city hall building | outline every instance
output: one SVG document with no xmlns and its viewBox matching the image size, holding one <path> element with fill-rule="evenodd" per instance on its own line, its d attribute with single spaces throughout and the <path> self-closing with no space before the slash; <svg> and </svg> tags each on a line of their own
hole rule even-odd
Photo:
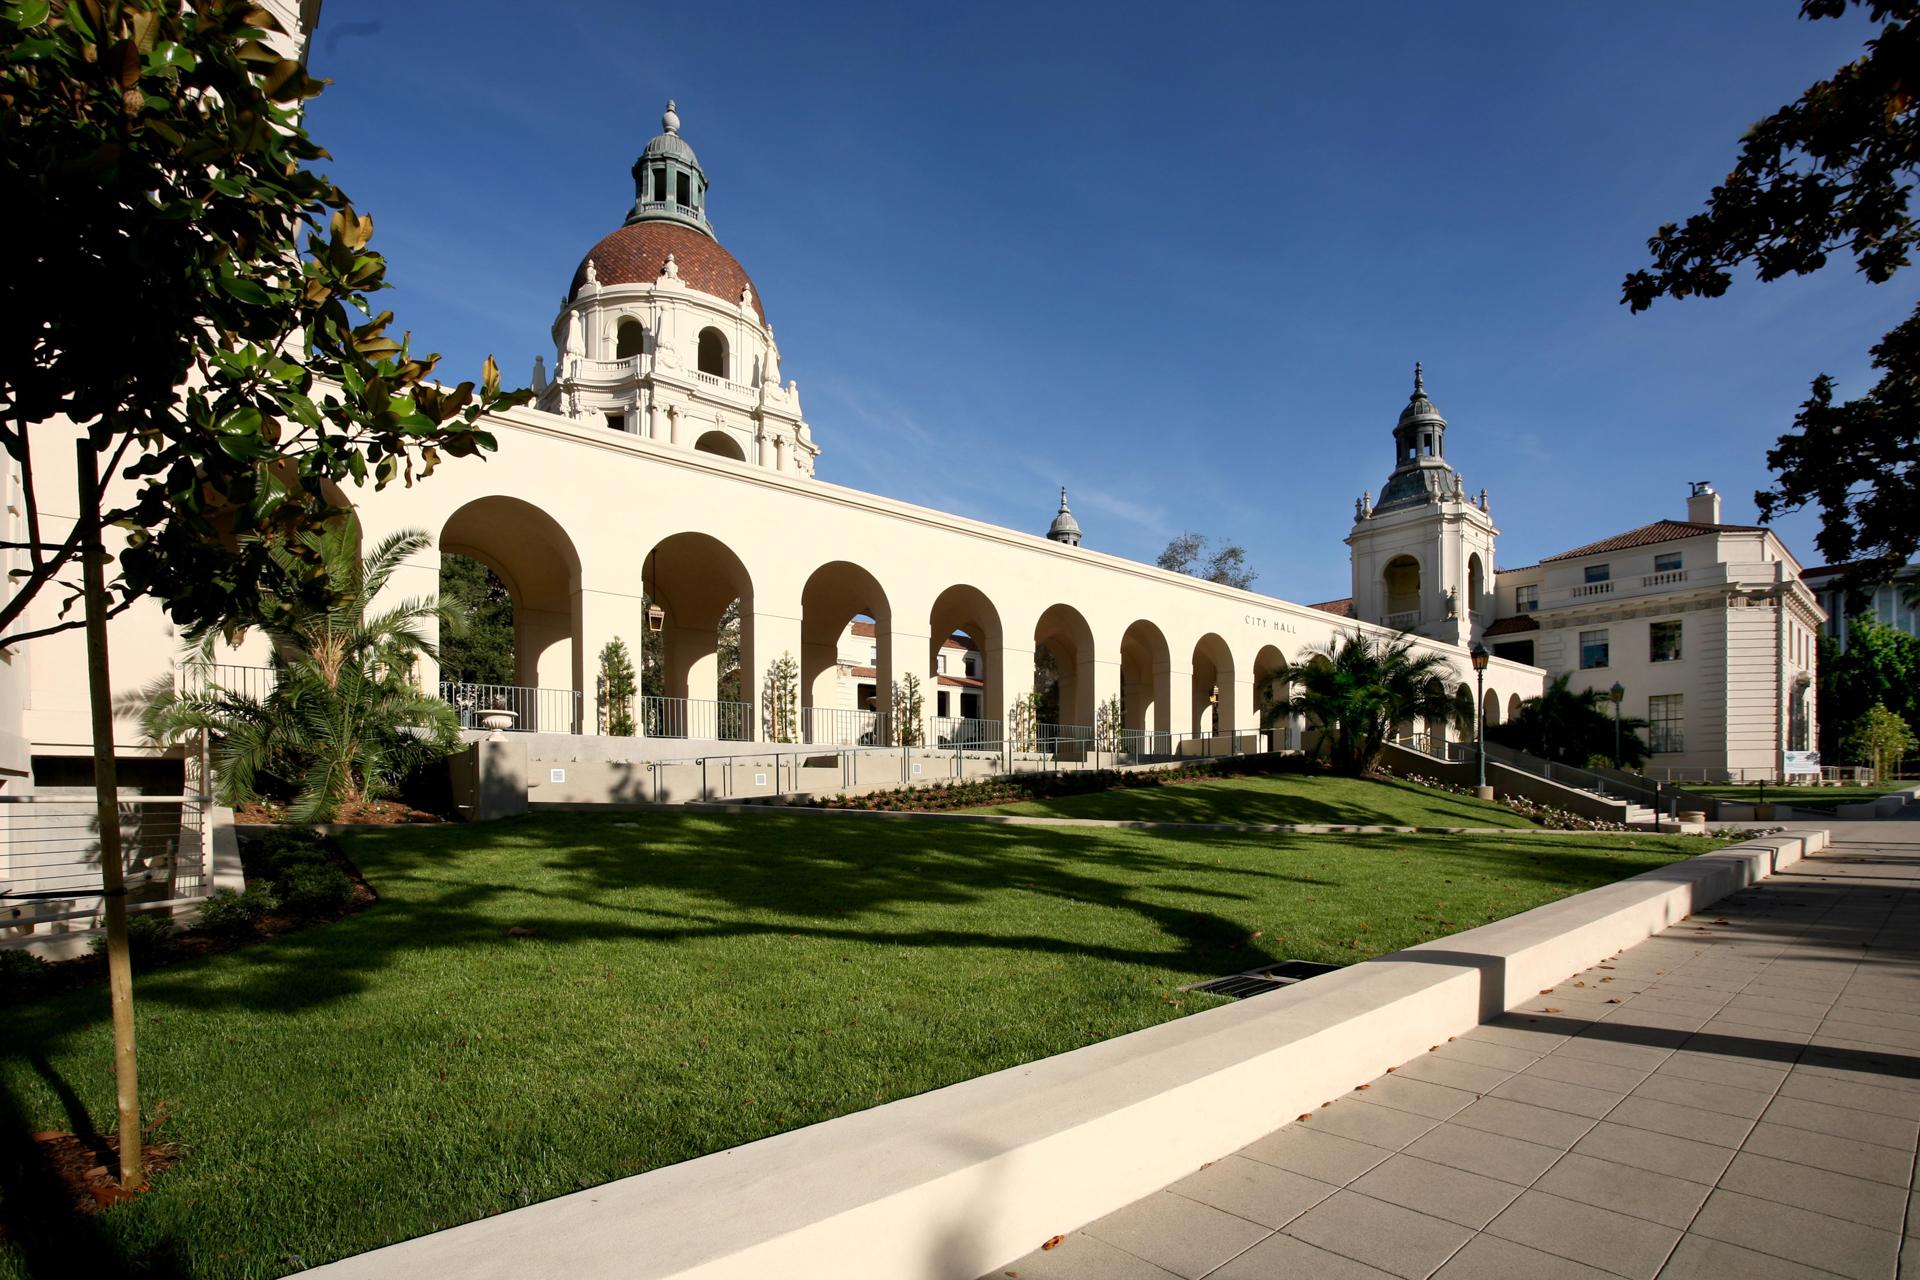
<svg viewBox="0 0 1920 1280">
<path fill-rule="evenodd" d="M 672 106 L 633 166 L 634 202 L 581 257 L 553 326 L 554 356 L 534 364 L 534 404 L 490 418 L 497 455 L 441 467 L 424 485 L 351 493 L 368 539 L 420 527 L 435 539 L 394 581 L 400 595 L 435 594 L 443 552 L 485 563 L 513 598 L 517 731 L 594 737 L 607 721 L 597 677 L 602 646 L 658 634 L 664 697 L 637 737 L 606 747 L 640 755 L 738 750 L 769 737 L 772 673 L 789 658 L 797 668 L 802 738 L 826 745 L 898 734 L 859 719 L 888 711 L 888 692 L 911 674 L 926 691 L 920 742 L 994 737 L 1035 687 L 1036 663 L 1057 674 L 1058 722 L 1090 729 L 1117 700 L 1125 728 L 1175 747 L 1184 738 L 1269 732 L 1272 747 L 1302 746 L 1304 726 L 1262 718 L 1296 667 L 1354 630 L 1411 640 L 1448 660 L 1455 692 L 1475 688 L 1468 650 L 1484 640 L 1493 652 L 1480 705 L 1489 723 L 1505 719 L 1563 670 L 1581 687 L 1625 686 L 1624 713 L 1654 721 L 1656 765 L 1707 771 L 1771 770 L 1807 740 L 1814 635 L 1824 618 L 1791 556 L 1770 531 L 1720 524 L 1717 498 L 1690 501 L 1686 521 L 1661 521 L 1518 571 L 1496 569 L 1493 510 L 1485 490 L 1472 494 L 1445 457 L 1446 424 L 1416 368 L 1411 398 L 1379 435 L 1393 462 L 1379 496 L 1360 499 L 1349 535 L 1353 597 L 1307 606 L 1159 569 L 1086 546 L 1064 493 L 1045 534 L 1008 529 L 818 480 L 821 449 L 774 335 L 777 308 L 712 231 L 706 173 Z M 83 639 L 73 631 L 0 655 L 0 778 L 9 792 L 77 772 L 90 748 Z M 184 657 L 157 604 L 146 600 L 111 624 L 114 688 L 130 693 L 179 667 Z M 42 493 L 73 493 L 70 452 L 48 443 Z M 2 458 L 7 543 L 23 542 L 19 477 Z M 116 745 L 129 762 L 166 756 L 122 718 Z M 221 661 L 264 668 L 258 638 Z M 55 622 L 57 592 L 35 601 L 31 626 Z M 721 643 L 722 620 L 737 618 L 737 646 Z"/>
</svg>

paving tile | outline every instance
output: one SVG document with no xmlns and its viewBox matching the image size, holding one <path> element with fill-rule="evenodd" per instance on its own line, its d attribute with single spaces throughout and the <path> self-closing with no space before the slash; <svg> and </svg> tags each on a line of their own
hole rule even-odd
<svg viewBox="0 0 1920 1280">
<path fill-rule="evenodd" d="M 1775 1097 L 1763 1116 L 1767 1122 L 1896 1148 L 1911 1153 L 1915 1148 L 1920 1126 L 1913 1121 L 1795 1097 Z"/>
<path fill-rule="evenodd" d="M 1394 1154 L 1388 1150 L 1304 1127 L 1295 1122 L 1242 1149 L 1237 1155 L 1325 1182 L 1343 1186 Z"/>
<path fill-rule="evenodd" d="M 1052 1250 L 1038 1250 L 989 1273 L 980 1280 L 999 1280 L 1016 1275 L 1022 1280 L 1180 1280 L 1176 1275 L 1082 1232 L 1068 1236 Z"/>
<path fill-rule="evenodd" d="M 1695 1080 L 1656 1072 L 1634 1090 L 1632 1095 L 1756 1121 L 1772 1102 L 1773 1092 L 1741 1088 L 1724 1082 Z"/>
<path fill-rule="evenodd" d="M 1800 1041 L 1779 1039 L 1759 1028 L 1722 1027 L 1704 1030 L 1690 1038 L 1680 1046 L 1679 1052 L 1714 1056 L 1783 1070 L 1795 1064 L 1805 1048 Z"/>
<path fill-rule="evenodd" d="M 1167 1190 L 1276 1230 L 1339 1188 L 1335 1185 L 1244 1157 L 1228 1156 L 1173 1184 Z"/>
<path fill-rule="evenodd" d="M 1600 1034 L 1606 1024 L 1600 1024 L 1593 1033 L 1575 1038 L 1559 1049 L 1556 1056 L 1569 1057 L 1628 1067 L 1638 1067 L 1651 1073 L 1676 1047 L 1666 1043 L 1656 1044 L 1618 1039 Z M 1650 1029 L 1646 1034 L 1666 1038 L 1670 1033 Z M 1633 1029 L 1624 1027 L 1617 1029 L 1619 1033 L 1631 1033 Z"/>
<path fill-rule="evenodd" d="M 1566 1032 L 1534 1029 L 1528 1025 L 1515 1023 L 1512 1015 L 1503 1015 L 1508 1021 L 1484 1024 L 1458 1037 L 1460 1042 L 1475 1042 L 1519 1049 L 1537 1055 L 1543 1055 L 1562 1045 L 1568 1037 Z"/>
<path fill-rule="evenodd" d="M 1684 1230 L 1712 1188 L 1707 1185 L 1570 1151 L 1533 1185 L 1536 1190 Z"/>
<path fill-rule="evenodd" d="M 1862 1280 L 1894 1275 L 1900 1235 L 1833 1218 L 1804 1209 L 1721 1189 L 1712 1193 L 1692 1225 L 1690 1233 L 1716 1238 L 1754 1250 Z"/>
<path fill-rule="evenodd" d="M 1661 1064 L 1656 1073 L 1726 1084 L 1737 1088 L 1752 1089 L 1770 1093 L 1776 1091 L 1789 1072 L 1785 1067 L 1739 1060 L 1721 1055 L 1681 1049 Z"/>
<path fill-rule="evenodd" d="M 1573 1147 L 1574 1152 L 1709 1185 L 1714 1184 L 1731 1161 L 1734 1152 L 1724 1147 L 1623 1125 L 1601 1121 Z"/>
<path fill-rule="evenodd" d="M 1819 1028 L 1823 1015 L 1819 1012 L 1807 1013 L 1786 1011 L 1764 1007 L 1757 1001 L 1743 1004 L 1735 1000 L 1715 1016 L 1714 1022 L 1728 1022 L 1775 1030 L 1811 1033 Z"/>
<path fill-rule="evenodd" d="M 1428 1133 L 1407 1148 L 1407 1154 L 1503 1181 L 1527 1186 L 1549 1167 L 1561 1153 L 1559 1149 L 1473 1128 L 1447 1123 Z"/>
<path fill-rule="evenodd" d="M 1852 1108 L 1909 1120 L 1920 1119 L 1920 1097 L 1909 1091 L 1859 1081 L 1843 1080 L 1806 1071 L 1795 1070 L 1789 1073 L 1778 1089 L 1780 1096 Z"/>
<path fill-rule="evenodd" d="M 1479 1230 L 1518 1197 L 1522 1187 L 1414 1157 L 1399 1153 L 1352 1183 L 1353 1191 Z"/>
<path fill-rule="evenodd" d="M 1532 1064 L 1521 1075 L 1556 1080 L 1610 1093 L 1623 1097 L 1651 1072 L 1649 1067 L 1618 1065 L 1555 1053 Z"/>
<path fill-rule="evenodd" d="M 1425 1280 L 1474 1235 L 1472 1229 L 1347 1190 L 1322 1202 L 1287 1226 L 1286 1234 L 1410 1280 Z"/>
<path fill-rule="evenodd" d="M 1439 1123 L 1437 1119 L 1366 1102 L 1341 1100 L 1332 1106 L 1313 1112 L 1309 1120 L 1295 1122 L 1318 1132 L 1325 1132 L 1392 1150 L 1399 1150 Z"/>
<path fill-rule="evenodd" d="M 1504 1068 L 1485 1066 L 1436 1054 L 1426 1054 L 1400 1067 L 1396 1075 L 1430 1082 L 1483 1095 L 1512 1076 L 1513 1072 Z"/>
<path fill-rule="evenodd" d="M 1348 1095 L 1348 1100 L 1363 1100 L 1370 1103 L 1440 1120 L 1447 1118 L 1475 1101 L 1481 1091 L 1469 1091 L 1394 1074 L 1372 1081 L 1365 1091 Z"/>
<path fill-rule="evenodd" d="M 1823 1041 L 1829 1036 L 1911 1053 L 1920 1050 L 1920 1032 L 1890 1026 L 1834 1020 L 1827 1020 L 1815 1039 Z"/>
<path fill-rule="evenodd" d="M 1738 1148 L 1755 1123 L 1750 1119 L 1721 1114 L 1641 1096 L 1630 1096 L 1608 1115 L 1607 1121 L 1732 1148 Z"/>
<path fill-rule="evenodd" d="M 1809 1267 L 1784 1259 L 1704 1236 L 1689 1234 L 1683 1238 L 1666 1266 L 1659 1274 L 1659 1280 L 1831 1280 L 1834 1273 Z"/>
<path fill-rule="evenodd" d="M 1740 1149 L 1817 1169 L 1825 1169 L 1904 1188 L 1912 1176 L 1912 1155 L 1874 1142 L 1865 1142 L 1812 1132 L 1811 1128 L 1789 1128 L 1760 1121 Z"/>
<path fill-rule="evenodd" d="M 1453 1123 L 1566 1150 L 1590 1127 L 1596 1118 L 1498 1097 L 1488 1097 L 1473 1104 L 1452 1118 Z"/>
<path fill-rule="evenodd" d="M 1615 1280 L 1612 1274 L 1505 1239 L 1483 1233 L 1468 1243 L 1436 1275 L 1435 1280 L 1585 1280 Z"/>
<path fill-rule="evenodd" d="M 1792 1016 L 1810 1016 L 1816 1019 L 1827 1016 L 1834 1005 L 1827 999 L 1759 995 L 1742 992 L 1725 1003 L 1728 1014 L 1744 1010 Z"/>
<path fill-rule="evenodd" d="M 1489 1098 L 1507 1100 L 1559 1111 L 1596 1120 L 1602 1117 L 1618 1103 L 1623 1095 L 1617 1092 L 1591 1088 L 1558 1080 L 1523 1073 L 1511 1078 L 1490 1093 Z"/>
<path fill-rule="evenodd" d="M 1164 1191 L 1131 1204 L 1083 1228 L 1086 1234 L 1182 1277 L 1202 1277 L 1270 1233 L 1268 1228 L 1205 1204 Z"/>
<path fill-rule="evenodd" d="M 1487 1233 L 1625 1276 L 1653 1280 L 1682 1233 L 1677 1229 L 1536 1190 L 1528 1190 L 1487 1227 Z"/>
<path fill-rule="evenodd" d="M 1814 1170 L 1802 1165 L 1744 1150 L 1737 1155 L 1720 1181 L 1720 1187 L 1755 1197 L 1798 1206 L 1833 1217 L 1895 1232 L 1903 1232 L 1910 1194 L 1901 1187 L 1826 1170 Z"/>
<path fill-rule="evenodd" d="M 1488 1066 L 1516 1072 L 1524 1069 L 1545 1055 L 1546 1049 L 1533 1050 L 1487 1041 L 1467 1039 L 1457 1039 L 1437 1048 L 1432 1056 L 1455 1059 L 1478 1065 Z"/>
<path fill-rule="evenodd" d="M 1393 1273 L 1383 1271 L 1284 1234 L 1276 1234 L 1257 1244 L 1209 1276 L 1207 1280 L 1367 1280 L 1394 1280 Z"/>
</svg>

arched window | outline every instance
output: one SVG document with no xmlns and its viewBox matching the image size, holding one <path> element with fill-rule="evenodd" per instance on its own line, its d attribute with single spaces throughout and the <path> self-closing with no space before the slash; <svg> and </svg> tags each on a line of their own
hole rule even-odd
<svg viewBox="0 0 1920 1280">
<path fill-rule="evenodd" d="M 729 377 L 729 356 L 727 340 L 720 330 L 710 327 L 700 331 L 698 339 L 697 367 L 699 371 L 725 379 Z"/>
<path fill-rule="evenodd" d="M 1419 563 L 1411 557 L 1402 555 L 1394 558 L 1384 568 L 1383 577 L 1386 611 L 1389 615 L 1417 614 L 1421 608 L 1421 576 Z"/>
<path fill-rule="evenodd" d="M 627 316 L 618 323 L 616 358 L 624 359 L 640 355 L 644 352 L 646 328 L 636 319 Z"/>
<path fill-rule="evenodd" d="M 1476 552 L 1470 555 L 1468 565 L 1468 586 L 1466 604 L 1469 617 L 1481 612 L 1481 602 L 1486 589 L 1482 564 Z"/>
<path fill-rule="evenodd" d="M 697 439 L 694 446 L 696 450 L 742 462 L 746 461 L 746 456 L 739 442 L 727 432 L 715 429 L 707 431 Z"/>
</svg>

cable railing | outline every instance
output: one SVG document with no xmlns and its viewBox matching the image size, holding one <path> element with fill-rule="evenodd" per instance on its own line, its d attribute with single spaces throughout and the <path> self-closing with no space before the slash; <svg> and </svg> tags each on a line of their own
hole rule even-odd
<svg viewBox="0 0 1920 1280">
<path fill-rule="evenodd" d="M 745 702 L 652 696 L 638 698 L 638 724 L 641 735 L 647 737 L 726 741 L 752 741 L 754 725 L 753 704 Z"/>
<path fill-rule="evenodd" d="M 461 728 L 564 734 L 581 734 L 581 694 L 576 690 L 441 681 L 439 696 L 456 710 Z M 501 723 L 502 718 L 511 718 L 509 723 Z"/>
<path fill-rule="evenodd" d="M 0 914 L 0 922 L 17 928 L 43 919 L 93 915 L 104 892 L 101 868 L 102 843 L 96 801 L 88 789 L 74 788 L 0 797 L 0 899 L 9 905 Z M 117 816 L 125 882 L 130 902 L 163 901 L 206 896 L 213 884 L 211 827 L 207 821 L 208 797 L 192 794 L 143 795 L 124 793 L 117 800 Z"/>
</svg>

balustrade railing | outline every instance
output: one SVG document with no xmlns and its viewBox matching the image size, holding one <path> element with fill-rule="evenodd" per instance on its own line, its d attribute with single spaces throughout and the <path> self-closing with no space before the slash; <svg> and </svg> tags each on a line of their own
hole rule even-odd
<svg viewBox="0 0 1920 1280">
<path fill-rule="evenodd" d="M 891 746 L 890 716 L 877 711 L 819 707 L 802 708 L 803 740 L 809 744 L 859 746 Z"/>
<path fill-rule="evenodd" d="M 647 696 L 639 699 L 639 727 L 642 735 L 652 737 L 734 741 L 751 741 L 754 736 L 753 704 L 745 702 Z"/>
<path fill-rule="evenodd" d="M 576 734 L 583 732 L 581 717 L 581 696 L 578 691 L 568 689 L 525 687 L 442 681 L 439 695 L 456 710 L 462 729 L 485 729 L 484 719 L 490 713 L 503 712 L 512 714 L 513 724 L 507 727 L 510 731 Z"/>
<path fill-rule="evenodd" d="M 1417 626 L 1421 620 L 1421 614 L 1419 610 L 1389 612 L 1384 618 L 1384 625 L 1401 630 L 1409 630 Z"/>
</svg>

